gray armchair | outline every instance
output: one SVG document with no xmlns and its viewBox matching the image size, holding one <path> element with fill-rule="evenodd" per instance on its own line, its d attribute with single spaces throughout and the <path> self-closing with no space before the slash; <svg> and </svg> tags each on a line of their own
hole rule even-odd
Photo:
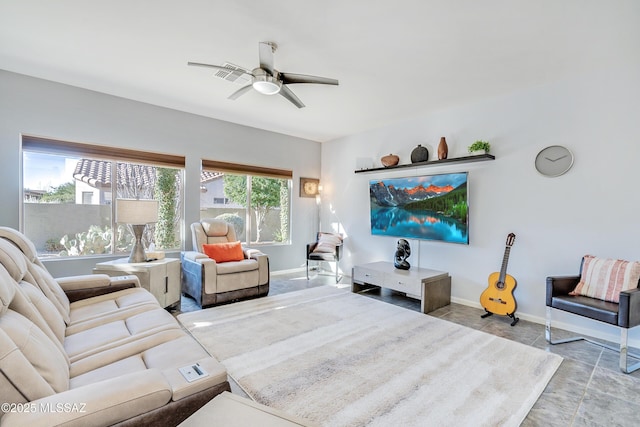
<svg viewBox="0 0 640 427">
<path fill-rule="evenodd" d="M 204 253 L 203 245 L 219 243 L 237 242 L 236 236 L 233 226 L 221 220 L 213 219 L 202 219 L 201 221 L 191 224 L 193 251 L 186 251 L 181 254 L 182 266 L 182 292 L 195 299 L 200 307 L 210 306 L 237 299 L 265 296 L 269 290 L 269 263 L 268 256 L 256 249 L 242 248 L 244 259 L 236 261 L 218 262 Z"/>
</svg>

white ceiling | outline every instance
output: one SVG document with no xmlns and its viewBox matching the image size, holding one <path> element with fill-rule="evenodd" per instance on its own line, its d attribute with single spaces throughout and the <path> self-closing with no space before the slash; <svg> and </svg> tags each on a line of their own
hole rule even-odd
<svg viewBox="0 0 640 427">
<path fill-rule="evenodd" d="M 294 0 L 102 0 L 0 0 L 0 68 L 161 106 L 323 142 L 429 112 L 569 77 L 625 58 L 640 39 L 640 0 L 332 0 L 316 1 Z M 186 66 L 187 61 L 221 64 L 229 62 L 251 69 L 258 66 L 258 41 L 274 41 L 280 46 L 274 57 L 276 70 L 340 79 L 340 86 L 298 85 L 289 86 L 307 106 L 299 110 L 280 96 L 267 96 L 251 92 L 234 101 L 226 98 L 241 86 L 212 77 L 212 70 Z"/>
</svg>

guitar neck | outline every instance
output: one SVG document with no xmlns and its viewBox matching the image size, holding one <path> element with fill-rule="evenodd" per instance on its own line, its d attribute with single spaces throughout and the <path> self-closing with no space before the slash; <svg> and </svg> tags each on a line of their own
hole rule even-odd
<svg viewBox="0 0 640 427">
<path fill-rule="evenodd" d="M 510 246 L 506 246 L 504 254 L 501 268 L 499 277 L 499 281 L 500 283 L 504 283 L 505 282 L 507 267 L 510 251 L 511 247 Z"/>
</svg>

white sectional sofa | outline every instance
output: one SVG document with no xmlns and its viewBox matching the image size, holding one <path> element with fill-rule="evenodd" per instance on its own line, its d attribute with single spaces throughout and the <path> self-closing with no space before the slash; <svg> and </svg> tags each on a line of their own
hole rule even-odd
<svg viewBox="0 0 640 427">
<path fill-rule="evenodd" d="M 225 368 L 206 352 L 148 292 L 140 287 L 135 275 L 112 278 L 105 275 L 89 275 L 55 280 L 38 260 L 32 243 L 21 233 L 6 227 L 0 227 L 0 400 L 3 404 L 0 419 L 0 426 L 40 426 L 177 425 L 219 393 L 230 390 Z M 194 367 L 206 374 L 189 382 L 178 369 Z"/>
</svg>

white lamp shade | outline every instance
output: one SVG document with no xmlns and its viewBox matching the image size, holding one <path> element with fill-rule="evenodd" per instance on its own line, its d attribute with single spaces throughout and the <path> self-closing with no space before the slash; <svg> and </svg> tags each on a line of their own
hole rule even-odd
<svg viewBox="0 0 640 427">
<path fill-rule="evenodd" d="M 154 223 L 158 221 L 158 202 L 154 200 L 122 199 L 116 199 L 116 222 L 119 223 L 139 225 L 150 223 Z"/>
</svg>

